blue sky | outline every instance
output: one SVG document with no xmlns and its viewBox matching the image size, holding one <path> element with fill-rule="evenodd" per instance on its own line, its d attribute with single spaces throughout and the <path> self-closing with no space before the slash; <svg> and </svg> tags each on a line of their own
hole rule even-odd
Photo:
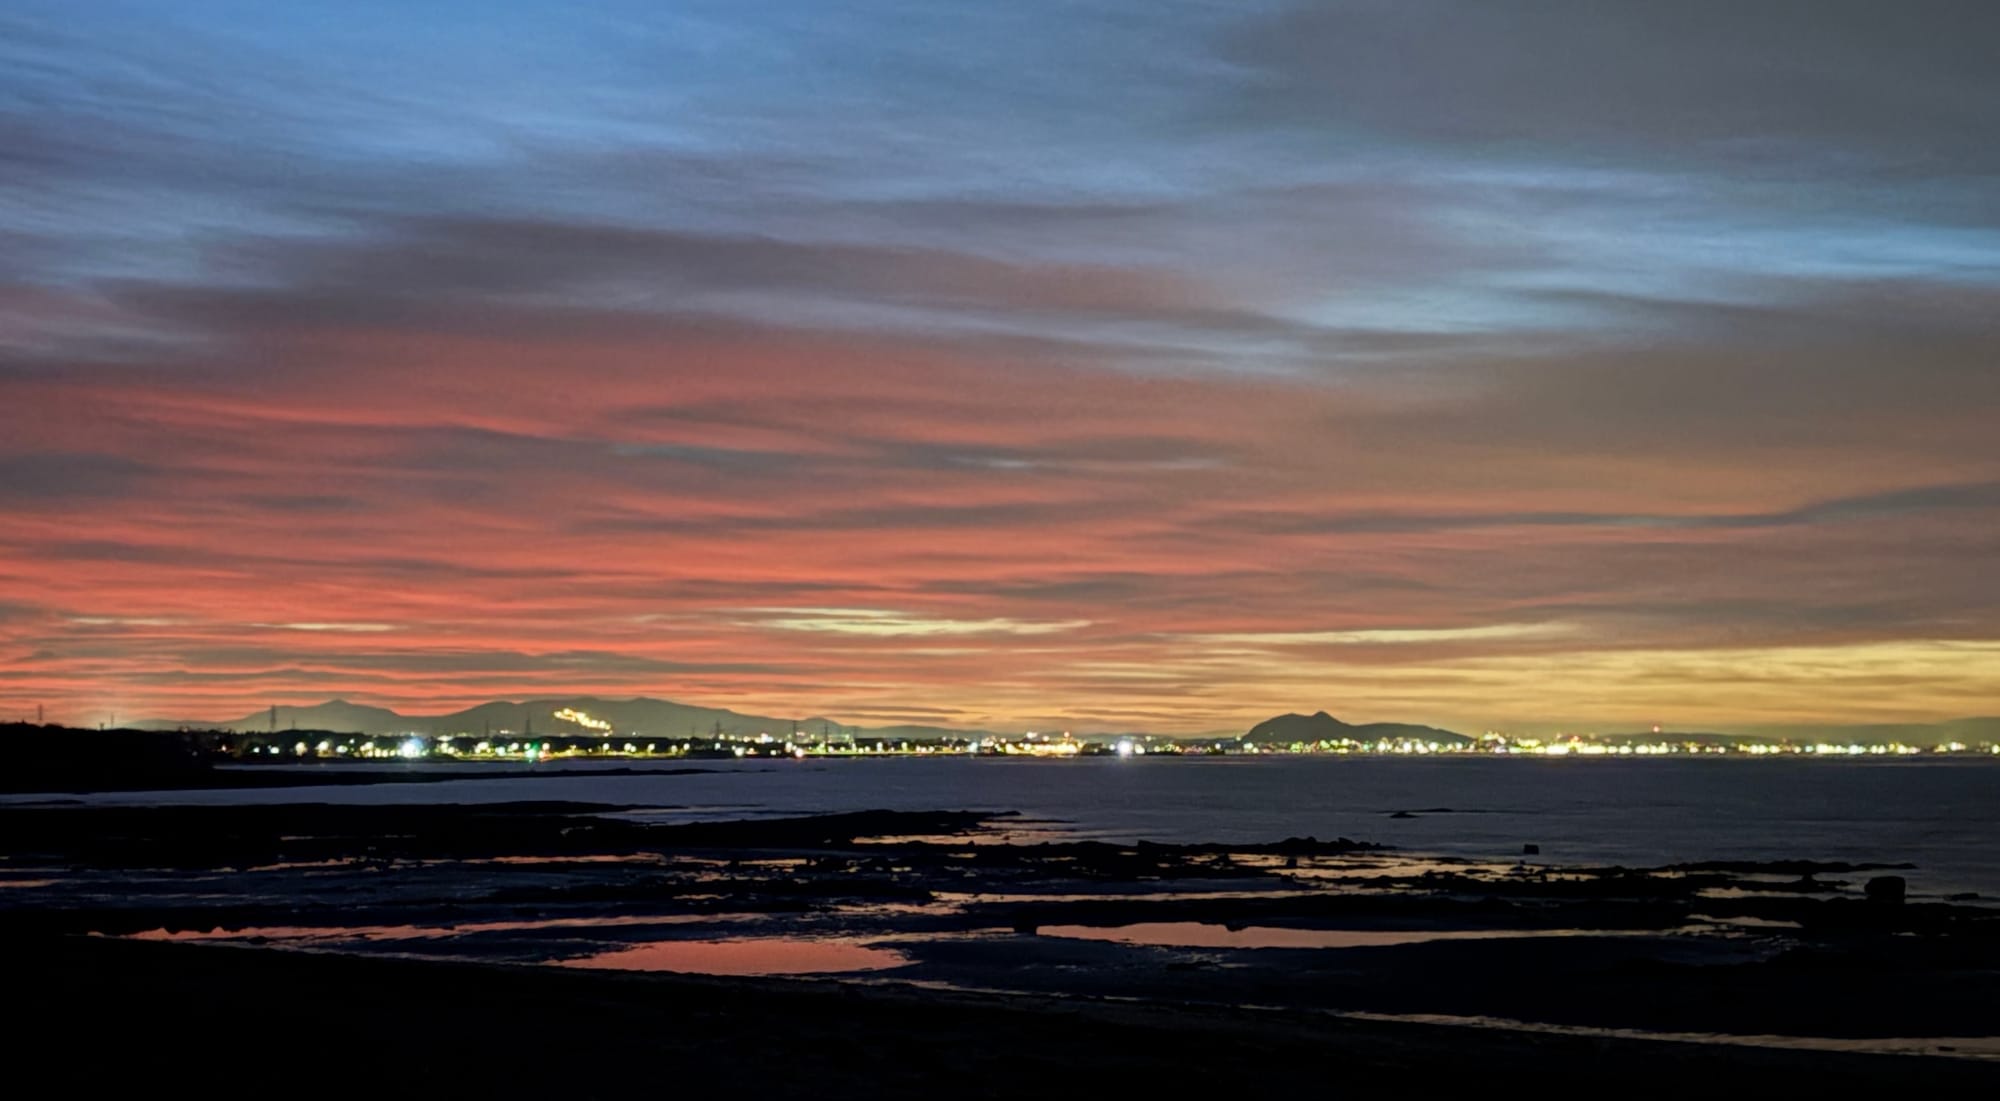
<svg viewBox="0 0 2000 1101">
<path fill-rule="evenodd" d="M 1026 263 L 1108 263 L 1196 278 L 1230 307 L 1327 328 L 1452 333 L 1624 328 L 1630 311 L 1585 308 L 1566 291 L 1637 301 L 1788 300 L 1828 282 L 1918 278 L 1989 287 L 2000 277 L 2000 240 L 1978 99 L 2000 95 L 1992 75 L 1912 49 L 1992 29 L 1977 5 L 1922 4 L 1891 20 L 1868 5 L 1687 5 L 1685 18 L 1663 18 L 1640 5 L 1546 5 L 1509 17 L 1430 4 L 1282 5 L 760 5 L 28 4 L 13 8 L 2 94 L 16 135 L 6 227 L 39 279 L 226 280 L 233 237 L 365 242 L 413 216 L 528 218 L 794 240 L 939 248 Z M 1506 28 L 1549 36 L 1536 57 L 1507 52 Z M 1577 51 L 1623 47 L 1628 55 L 1576 58 Z M 1870 48 L 1881 23 L 1904 29 Z"/>
</svg>

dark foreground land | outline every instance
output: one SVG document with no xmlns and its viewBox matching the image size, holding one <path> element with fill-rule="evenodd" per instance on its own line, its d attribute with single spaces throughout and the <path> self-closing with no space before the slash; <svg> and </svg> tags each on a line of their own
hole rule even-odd
<svg viewBox="0 0 2000 1101">
<path fill-rule="evenodd" d="M 1307 1013 L 959 993 L 795 980 L 735 980 L 281 952 L 243 948 L 64 938 L 14 945 L 8 970 L 10 1001 L 27 1011 L 10 1031 L 10 1048 L 33 1055 L 69 1093 L 184 1088 L 210 1094 L 630 1097 L 672 1092 L 696 1097 L 949 1098 L 1114 1095 L 1149 1096 L 1433 1093 L 1457 1089 L 1618 1090 L 1651 1096 L 1672 1092 L 1884 1091 L 1990 1087 L 2000 1080 L 1991 1064 L 1908 1056 L 1810 1053 L 1330 1019 Z"/>
<path fill-rule="evenodd" d="M 1061 840 L 1013 818 L 969 812 L 872 812 L 731 822 L 679 821 L 658 809 L 549 802 L 486 805 L 0 806 L 0 972 L 15 1019 L 0 1035 L 82 1093 L 183 1083 L 213 1093 L 617 1096 L 674 1089 L 720 1096 L 961 1097 L 1349 1089 L 1373 1093 L 1509 1088 L 1665 1091 L 1880 1090 L 2000 1085 L 2000 1008 L 2000 910 L 1982 899 L 1901 894 L 1903 866 L 1784 862 L 1644 868 L 1510 866 L 1404 855 L 1347 839 L 1164 845 Z M 718 971 L 703 961 L 831 946 L 871 953 L 876 965 L 831 978 L 736 978 L 600 968 Z M 1760 1046 L 1614 1036 L 1602 1030 L 1782 1038 Z M 1355 1014 L 1500 1018 L 1505 1028 L 1357 1018 Z"/>
</svg>

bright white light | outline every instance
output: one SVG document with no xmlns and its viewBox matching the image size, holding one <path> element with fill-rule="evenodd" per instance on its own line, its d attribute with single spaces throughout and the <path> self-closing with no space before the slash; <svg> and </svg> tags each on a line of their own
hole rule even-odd
<svg viewBox="0 0 2000 1101">
<path fill-rule="evenodd" d="M 400 748 L 401 755 L 406 758 L 415 758 L 423 755 L 425 748 L 422 738 L 412 737 L 403 742 Z"/>
<path fill-rule="evenodd" d="M 568 708 L 564 708 L 554 711 L 553 716 L 556 720 L 571 722 L 585 729 L 601 733 L 610 733 L 614 727 L 610 722 L 598 719 L 585 712 Z"/>
</svg>

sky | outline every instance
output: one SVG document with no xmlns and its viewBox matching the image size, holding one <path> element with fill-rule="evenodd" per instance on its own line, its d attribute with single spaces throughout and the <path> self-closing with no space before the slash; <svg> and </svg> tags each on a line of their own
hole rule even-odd
<svg viewBox="0 0 2000 1101">
<path fill-rule="evenodd" d="M 1480 731 L 1920 720 L 2000 713 L 2000 9 L 1982 0 L 1448 3 L 1434 0 L 735 3 L 9 2 L 0 29 L 0 716 L 224 718 L 337 696 L 417 713 L 542 694 L 640 695 L 853 722 L 1172 732 L 1231 730 L 1289 709 Z"/>
</svg>

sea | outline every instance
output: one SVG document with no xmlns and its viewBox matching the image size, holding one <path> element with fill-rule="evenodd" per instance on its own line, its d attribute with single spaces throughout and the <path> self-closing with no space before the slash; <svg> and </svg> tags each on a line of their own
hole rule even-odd
<svg viewBox="0 0 2000 1101">
<path fill-rule="evenodd" d="M 669 768 L 636 762 L 551 762 L 536 764 L 384 764 L 381 769 L 448 769 L 468 777 L 431 783 L 99 794 L 72 798 L 92 803 L 136 804 L 489 802 L 555 800 L 641 806 L 652 819 L 707 820 L 881 809 L 1015 812 L 1007 824 L 1016 836 L 1131 841 L 1254 843 L 1306 836 L 1374 841 L 1411 853 L 1493 860 L 1525 859 L 1540 864 L 1645 867 L 1714 860 L 1912 863 L 1911 891 L 1932 897 L 1971 893 L 2000 898 L 2000 759 L 1957 757 L 1845 758 L 1683 758 L 1358 757 L 1275 755 L 1058 759 L 931 757 L 686 762 L 692 774 L 604 775 L 613 768 Z"/>
</svg>

